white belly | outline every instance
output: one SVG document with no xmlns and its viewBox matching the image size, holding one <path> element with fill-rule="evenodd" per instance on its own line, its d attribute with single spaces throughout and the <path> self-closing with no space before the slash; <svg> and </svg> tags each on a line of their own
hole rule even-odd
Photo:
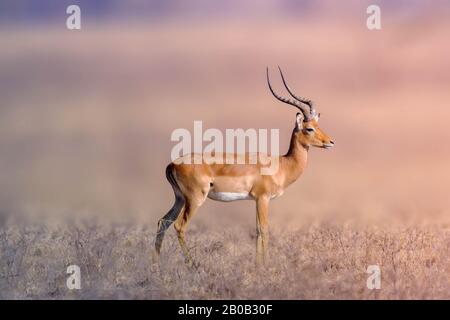
<svg viewBox="0 0 450 320">
<path fill-rule="evenodd" d="M 223 192 L 218 192 L 210 191 L 208 194 L 208 198 L 218 201 L 228 202 L 232 201 L 241 200 L 249 200 L 253 199 L 250 195 L 249 193 L 243 193 Z"/>
</svg>

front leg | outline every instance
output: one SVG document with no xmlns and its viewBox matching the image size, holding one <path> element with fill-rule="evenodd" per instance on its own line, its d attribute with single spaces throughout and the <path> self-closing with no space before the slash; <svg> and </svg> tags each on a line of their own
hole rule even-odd
<svg viewBox="0 0 450 320">
<path fill-rule="evenodd" d="M 256 199 L 256 207 L 257 211 L 256 218 L 256 230 L 257 234 L 256 245 L 256 263 L 258 267 L 266 263 L 267 259 L 268 234 L 268 213 L 269 197 L 265 196 L 261 196 Z"/>
</svg>

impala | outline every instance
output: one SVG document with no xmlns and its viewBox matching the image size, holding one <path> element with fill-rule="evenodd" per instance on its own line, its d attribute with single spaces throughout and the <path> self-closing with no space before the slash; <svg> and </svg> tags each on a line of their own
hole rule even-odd
<svg viewBox="0 0 450 320">
<path fill-rule="evenodd" d="M 190 157 L 202 157 L 201 154 L 192 154 L 186 155 L 169 164 L 166 169 L 166 176 L 173 189 L 175 196 L 175 203 L 165 216 L 159 220 L 155 245 L 156 251 L 159 255 L 165 231 L 173 223 L 178 236 L 179 243 L 187 261 L 191 260 L 185 240 L 185 235 L 189 221 L 207 198 L 219 201 L 252 200 L 256 201 L 256 261 L 259 266 L 267 260 L 268 233 L 268 217 L 270 200 L 282 195 L 287 187 L 297 180 L 305 169 L 308 151 L 311 146 L 322 148 L 330 148 L 335 144 L 318 126 L 319 116 L 310 100 L 295 95 L 287 84 L 280 68 L 279 69 L 284 86 L 293 99 L 282 97 L 273 90 L 269 78 L 268 67 L 266 71 L 268 87 L 275 98 L 298 109 L 295 125 L 291 137 L 289 149 L 284 156 L 267 156 L 258 153 L 256 163 L 248 160 L 254 160 L 254 154 L 247 153 L 243 155 L 233 154 L 220 154 L 224 158 L 228 156 L 235 158 L 242 157 L 246 159 L 245 164 L 228 163 L 224 161 L 218 163 L 210 160 L 206 154 L 199 165 L 189 161 L 182 161 Z M 260 170 L 270 162 L 266 160 L 277 157 L 278 169 L 273 175 L 262 175 Z M 215 159 L 220 155 L 215 153 Z"/>
</svg>

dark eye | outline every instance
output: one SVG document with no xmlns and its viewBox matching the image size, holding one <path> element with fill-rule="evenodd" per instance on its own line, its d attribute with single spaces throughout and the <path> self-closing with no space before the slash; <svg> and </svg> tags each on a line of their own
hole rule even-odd
<svg viewBox="0 0 450 320">
<path fill-rule="evenodd" d="M 315 131 L 314 128 L 306 128 L 306 131 L 309 132 L 314 132 Z"/>
</svg>

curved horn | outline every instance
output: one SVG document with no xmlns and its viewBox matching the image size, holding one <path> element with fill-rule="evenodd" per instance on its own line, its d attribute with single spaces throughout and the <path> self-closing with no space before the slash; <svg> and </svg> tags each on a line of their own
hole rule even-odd
<svg viewBox="0 0 450 320">
<path fill-rule="evenodd" d="M 284 76 L 280 67 L 278 66 L 283 83 L 286 89 L 290 95 L 298 101 L 305 104 L 309 107 L 311 115 L 314 115 L 315 113 L 315 109 L 314 111 L 313 105 L 311 100 L 300 97 L 293 93 L 292 91 L 287 84 L 285 80 Z"/>
<path fill-rule="evenodd" d="M 297 108 L 304 114 L 305 118 L 306 119 L 304 120 L 309 119 L 310 114 L 309 110 L 307 110 L 297 102 L 293 100 L 279 96 L 273 89 L 270 82 L 269 77 L 269 70 L 267 66 L 266 72 L 268 85 L 270 90 L 274 97 L 280 101 L 291 105 Z"/>
</svg>

